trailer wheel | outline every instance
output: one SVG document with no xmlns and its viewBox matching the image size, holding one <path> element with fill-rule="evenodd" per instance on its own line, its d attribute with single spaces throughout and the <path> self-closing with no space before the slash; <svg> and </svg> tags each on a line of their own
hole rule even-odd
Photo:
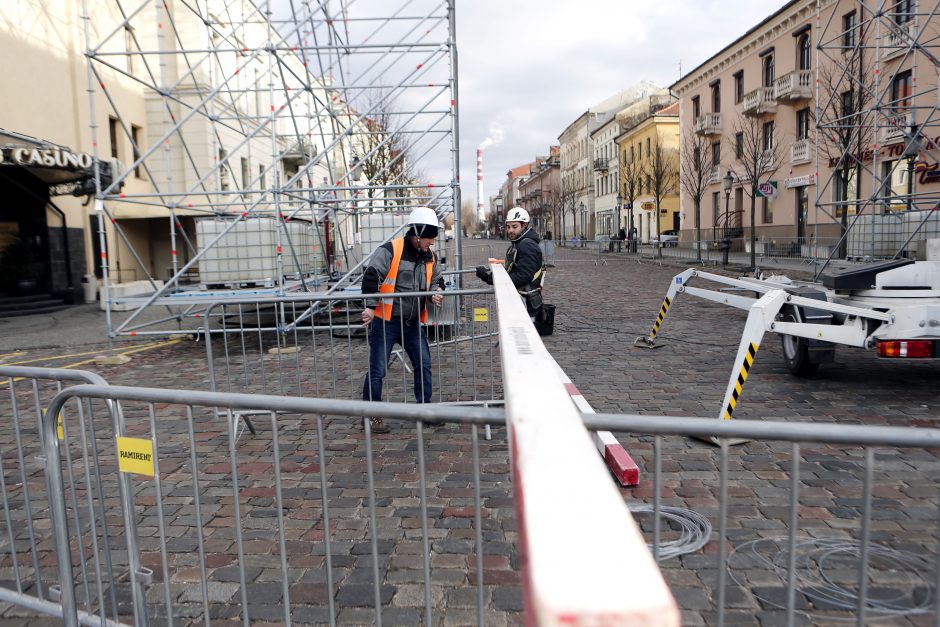
<svg viewBox="0 0 940 627">
<path fill-rule="evenodd" d="M 812 362 L 809 356 L 808 341 L 804 338 L 788 335 L 782 335 L 781 338 L 785 363 L 789 373 L 795 376 L 802 377 L 810 377 L 819 369 L 819 363 Z M 788 313 L 783 316 L 783 321 L 790 322 L 798 322 L 797 316 L 793 313 Z"/>
</svg>

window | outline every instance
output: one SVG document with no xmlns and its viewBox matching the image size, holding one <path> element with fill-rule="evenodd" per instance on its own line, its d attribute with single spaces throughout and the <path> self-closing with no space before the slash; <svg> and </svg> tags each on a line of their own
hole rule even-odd
<svg viewBox="0 0 940 627">
<path fill-rule="evenodd" d="M 646 194 L 648 194 L 652 193 L 651 189 L 652 191 L 651 179 L 650 175 L 646 175 L 645 180 L 645 184 Z"/>
<path fill-rule="evenodd" d="M 711 155 L 712 167 L 718 167 L 721 161 L 720 148 L 720 142 L 715 142 L 711 144 Z"/>
<path fill-rule="evenodd" d="M 247 158 L 241 156 L 240 162 L 242 185 L 242 197 L 246 199 L 248 195 L 247 190 L 249 186 L 249 163 Z"/>
<path fill-rule="evenodd" d="M 131 128 L 133 161 L 136 162 L 140 159 L 141 154 L 142 132 L 142 128 L 136 125 L 132 125 Z M 136 178 L 143 178 L 140 165 L 137 165 L 134 169 L 134 174 Z"/>
<path fill-rule="evenodd" d="M 744 96 L 744 92 L 743 69 L 733 74 L 734 84 L 734 96 L 736 104 L 742 102 Z"/>
<path fill-rule="evenodd" d="M 764 57 L 763 64 L 763 85 L 766 87 L 772 87 L 775 79 L 775 71 L 774 54 L 770 53 Z"/>
<path fill-rule="evenodd" d="M 893 13 L 894 21 L 899 25 L 904 24 L 912 20 L 914 11 L 913 4 L 913 0 L 896 0 Z"/>
<path fill-rule="evenodd" d="M 766 197 L 762 197 L 762 219 L 763 223 L 768 224 L 773 224 L 773 200 Z"/>
<path fill-rule="evenodd" d="M 119 141 L 118 136 L 118 119 L 111 117 L 109 117 L 108 121 L 110 148 L 110 156 L 115 159 L 119 158 L 119 154 L 118 145 Z"/>
<path fill-rule="evenodd" d="M 796 111 L 796 135 L 798 140 L 803 140 L 808 139 L 809 135 L 810 117 L 810 112 L 809 108 L 804 108 Z"/>
<path fill-rule="evenodd" d="M 646 153 L 648 159 L 651 155 L 651 139 L 647 137 L 646 142 Z"/>
<path fill-rule="evenodd" d="M 711 105 L 713 113 L 720 113 L 720 83 L 712 86 L 711 91 Z"/>
<path fill-rule="evenodd" d="M 857 186 L 857 176 L 856 169 L 851 167 L 846 167 L 837 172 L 835 178 L 835 183 L 833 186 L 833 199 L 838 205 L 836 208 L 836 215 L 841 216 L 847 211 L 849 215 L 855 215 L 858 197 Z"/>
<path fill-rule="evenodd" d="M 258 165 L 259 181 L 259 187 L 262 191 L 266 188 L 265 165 Z M 325 177 L 324 180 L 325 182 Z"/>
<path fill-rule="evenodd" d="M 798 70 L 807 70 L 811 69 L 811 45 L 809 32 L 799 36 L 798 43 Z"/>
<path fill-rule="evenodd" d="M 224 191 L 229 189 L 228 166 L 226 162 L 227 156 L 227 152 L 223 149 L 220 148 L 218 152 L 219 171 L 220 181 L 220 189 Z"/>
<path fill-rule="evenodd" d="M 634 161 L 635 157 L 634 152 L 634 146 L 631 145 L 630 148 L 630 160 L 631 162 Z"/>
<path fill-rule="evenodd" d="M 126 68 L 128 73 L 133 74 L 134 70 L 134 61 L 136 48 L 134 40 L 133 28 L 129 26 L 125 26 L 124 28 L 125 48 L 127 61 L 126 62 Z"/>
<path fill-rule="evenodd" d="M 842 44 L 844 48 L 854 48 L 857 43 L 857 14 L 854 10 L 842 16 L 843 39 Z"/>
<path fill-rule="evenodd" d="M 736 159 L 741 160 L 744 155 L 744 132 L 739 132 L 735 134 L 735 155 Z"/>
<path fill-rule="evenodd" d="M 883 176 L 884 184 L 882 188 L 882 193 L 886 198 L 886 210 L 904 210 L 907 206 L 906 202 L 904 198 L 907 194 L 907 166 L 906 159 L 896 159 L 898 160 L 887 161 L 883 163 Z"/>
<path fill-rule="evenodd" d="M 693 163 L 696 172 L 701 172 L 702 167 L 701 156 L 701 151 L 700 146 L 696 145 L 693 150 Z"/>
<path fill-rule="evenodd" d="M 693 120 L 698 118 L 700 115 L 700 103 L 699 96 L 692 96 L 692 105 L 693 109 L 692 114 Z"/>
<path fill-rule="evenodd" d="M 715 218 L 714 222 L 717 225 L 719 221 L 720 211 L 720 195 L 718 191 L 712 192 L 712 199 L 713 211 Z"/>
<path fill-rule="evenodd" d="M 774 121 L 769 121 L 764 123 L 762 129 L 762 143 L 764 151 L 771 151 L 774 147 Z"/>
<path fill-rule="evenodd" d="M 842 117 L 846 118 L 854 114 L 854 92 L 850 90 L 842 93 L 841 98 Z"/>
<path fill-rule="evenodd" d="M 912 75 L 911 70 L 897 73 L 892 83 L 891 96 L 895 110 L 904 110 L 909 108 L 911 103 L 910 99 L 912 94 Z"/>
</svg>

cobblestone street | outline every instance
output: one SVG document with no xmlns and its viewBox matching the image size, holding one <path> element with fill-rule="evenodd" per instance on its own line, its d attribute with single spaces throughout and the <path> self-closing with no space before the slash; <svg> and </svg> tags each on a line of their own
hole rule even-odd
<svg viewBox="0 0 940 627">
<path fill-rule="evenodd" d="M 663 347 L 653 351 L 633 347 L 634 337 L 648 333 L 673 276 L 686 267 L 610 256 L 606 265 L 587 255 L 580 261 L 561 261 L 549 271 L 546 300 L 558 306 L 554 335 L 544 339 L 548 349 L 597 412 L 717 417 L 746 314 L 682 294 L 673 302 L 659 337 Z M 852 424 L 940 426 L 940 364 L 886 361 L 858 349 L 843 349 L 811 379 L 792 378 L 785 370 L 778 337 L 765 336 L 733 417 L 737 420 L 813 421 Z M 753 441 L 729 449 L 729 551 L 740 549 L 732 558 L 725 617 L 729 625 L 782 625 L 786 583 L 745 542 L 786 538 L 791 462 L 789 443 Z M 434 621 L 456 626 L 475 622 L 472 446 L 467 425 L 433 427 L 426 438 Z M 424 619 L 415 430 L 396 426 L 391 434 L 375 436 L 375 474 L 384 624 L 420 624 Z M 325 434 L 338 621 L 350 625 L 372 621 L 372 564 L 368 519 L 364 439 L 352 420 L 329 419 Z M 291 598 L 296 623 L 315 623 L 327 619 L 316 428 L 310 417 L 287 416 L 279 422 Z M 695 439 L 663 437 L 662 478 L 664 504 L 691 509 L 710 518 L 717 529 L 704 549 L 660 564 L 689 626 L 715 623 L 719 448 Z M 873 543 L 919 556 L 925 568 L 936 566 L 940 464 L 936 452 L 883 450 L 876 455 Z M 243 434 L 239 445 L 241 519 L 249 521 L 245 543 L 251 619 L 277 625 L 283 615 L 273 500 L 269 419 L 257 418 L 259 435 Z M 521 623 L 520 561 L 504 428 L 480 446 L 486 623 L 493 625 Z M 862 449 L 808 444 L 802 448 L 799 537 L 857 540 L 862 494 Z M 238 623 L 241 610 L 232 526 L 233 502 L 221 475 L 228 467 L 225 429 L 208 412 L 196 417 L 198 450 L 209 478 L 200 478 L 211 597 L 214 617 Z M 160 408 L 160 435 L 177 452 L 160 460 L 171 517 L 171 592 L 180 605 L 200 609 L 191 483 L 185 478 L 188 433 L 179 409 Z M 185 339 L 132 354 L 130 363 L 111 365 L 84 364 L 114 385 L 209 389 L 204 343 Z M 158 605 L 164 594 L 152 487 L 142 480 L 137 498 L 144 563 L 157 571 L 151 595 Z M 899 605 L 936 601 L 934 569 L 913 580 L 887 574 L 873 585 L 872 595 L 896 596 Z M 640 467 L 641 485 L 621 490 L 628 502 L 648 501 L 652 493 L 653 437 L 617 434 Z M 71 347 L 66 336 L 60 343 L 5 356 L 5 363 L 104 350 L 106 343 Z M 829 624 L 852 615 L 798 594 L 799 624 Z M 880 624 L 925 625 L 933 619 L 928 611 L 918 615 L 886 617 Z M 22 610 L 8 609 L 1 624 L 43 623 L 22 617 Z M 152 340 L 119 341 L 126 349 Z M 651 520 L 637 516 L 648 532 Z"/>
</svg>

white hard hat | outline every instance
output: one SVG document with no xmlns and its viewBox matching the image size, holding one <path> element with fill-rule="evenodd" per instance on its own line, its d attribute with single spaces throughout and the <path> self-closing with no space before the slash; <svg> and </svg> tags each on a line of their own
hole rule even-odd
<svg viewBox="0 0 940 627">
<path fill-rule="evenodd" d="M 439 226 L 438 218 L 434 210 L 428 207 L 423 206 L 421 207 L 417 207 L 411 211 L 408 220 L 408 225 L 423 225 L 432 226 L 436 228 Z"/>
<path fill-rule="evenodd" d="M 512 207 L 507 214 L 505 222 L 517 222 L 530 223 L 530 218 L 528 212 L 524 209 L 520 207 Z"/>
<path fill-rule="evenodd" d="M 421 206 L 412 210 L 408 219 L 408 224 L 412 227 L 408 233 L 422 237 L 434 238 L 438 236 L 439 222 L 436 212 L 432 208 Z"/>
</svg>

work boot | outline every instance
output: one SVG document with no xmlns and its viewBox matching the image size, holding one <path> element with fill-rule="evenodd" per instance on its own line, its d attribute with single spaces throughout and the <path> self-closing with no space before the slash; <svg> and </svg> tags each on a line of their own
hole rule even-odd
<svg viewBox="0 0 940 627">
<path fill-rule="evenodd" d="M 370 428 L 373 433 L 379 434 L 390 433 L 390 427 L 385 424 L 383 418 L 379 417 L 374 417 L 372 418 L 368 418 L 370 424 Z"/>
</svg>

